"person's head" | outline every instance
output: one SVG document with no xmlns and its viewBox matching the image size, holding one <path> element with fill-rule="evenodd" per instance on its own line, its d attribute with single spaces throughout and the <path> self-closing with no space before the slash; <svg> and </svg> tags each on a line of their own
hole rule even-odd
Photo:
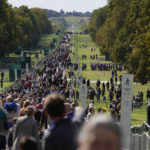
<svg viewBox="0 0 150 150">
<path fill-rule="evenodd" d="M 111 103 L 116 104 L 116 101 L 114 100 L 111 101 L 113 102 Z"/>
<path fill-rule="evenodd" d="M 90 104 L 94 104 L 94 100 L 90 100 Z"/>
<path fill-rule="evenodd" d="M 121 150 L 121 133 L 119 125 L 116 124 L 112 119 L 107 117 L 108 116 L 102 115 L 97 115 L 93 117 L 88 121 L 90 122 L 86 122 L 81 130 L 80 135 L 79 133 L 78 144 L 79 150 Z"/>
<path fill-rule="evenodd" d="M 90 108 L 89 106 L 89 111 L 90 113 L 94 113 L 95 110 L 93 106 L 91 106 Z"/>
<path fill-rule="evenodd" d="M 45 112 L 49 117 L 51 121 L 53 121 L 57 119 L 63 118 L 65 115 L 65 106 L 64 102 L 65 104 L 65 98 L 61 95 L 57 94 L 53 94 L 48 96 L 45 98 L 44 104 L 44 108 Z"/>
<path fill-rule="evenodd" d="M 39 105 L 36 105 L 36 111 L 39 111 Z"/>
<path fill-rule="evenodd" d="M 66 115 L 72 111 L 71 104 L 69 103 L 65 103 L 65 115 Z"/>
<path fill-rule="evenodd" d="M 98 108 L 98 113 L 101 113 L 102 112 L 102 108 L 100 108 L 102 107 Z"/>
<path fill-rule="evenodd" d="M 18 150 L 39 150 L 38 146 L 35 139 L 32 137 L 25 137 L 21 138 L 21 140 L 19 142 L 19 146 Z"/>
<path fill-rule="evenodd" d="M 34 110 L 32 106 L 27 106 L 27 107 L 25 111 L 26 115 L 29 116 L 33 116 L 34 114 Z"/>
<path fill-rule="evenodd" d="M 76 107 L 77 107 L 77 104 L 75 103 L 74 102 L 71 106 L 73 112 L 74 112 Z"/>
<path fill-rule="evenodd" d="M 30 101 L 28 100 L 26 100 L 23 105 L 24 108 L 25 106 L 25 108 L 30 105 Z"/>
<path fill-rule="evenodd" d="M 6 101 L 8 102 L 12 102 L 13 100 L 12 96 L 10 95 L 6 97 Z"/>
</svg>

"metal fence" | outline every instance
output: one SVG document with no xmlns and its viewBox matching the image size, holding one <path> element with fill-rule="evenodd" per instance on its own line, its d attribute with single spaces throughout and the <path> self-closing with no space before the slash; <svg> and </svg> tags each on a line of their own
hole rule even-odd
<svg viewBox="0 0 150 150">
<path fill-rule="evenodd" d="M 131 149 L 129 150 L 150 150 L 150 126 L 145 122 L 140 126 L 132 126 L 131 129 Z"/>
<path fill-rule="evenodd" d="M 149 134 L 145 132 L 146 133 L 141 134 L 143 135 L 135 134 L 131 134 L 131 150 L 150 150 L 150 138 Z"/>
</svg>

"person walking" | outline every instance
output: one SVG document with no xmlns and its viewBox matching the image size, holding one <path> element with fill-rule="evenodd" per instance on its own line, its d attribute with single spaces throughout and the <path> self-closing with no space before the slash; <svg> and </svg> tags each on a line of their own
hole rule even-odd
<svg viewBox="0 0 150 150">
<path fill-rule="evenodd" d="M 75 150 L 76 146 L 75 147 L 74 132 L 74 128 L 73 124 L 69 118 L 64 118 L 65 114 L 65 101 L 63 96 L 56 94 L 51 94 L 53 95 L 49 95 L 45 100 L 45 104 L 44 108 L 45 112 L 48 116 L 50 121 L 50 127 L 48 131 L 47 135 L 44 136 L 42 146 L 43 150 Z"/>
<path fill-rule="evenodd" d="M 15 129 L 13 139 L 14 143 L 13 146 L 13 150 L 18 150 L 18 143 L 19 143 L 21 138 L 24 137 L 30 137 L 30 136 L 35 138 L 38 143 L 39 138 L 38 133 L 38 126 L 37 122 L 33 119 L 34 113 L 34 109 L 30 106 L 28 106 L 26 110 L 26 115 L 22 117 L 18 118 Z"/>
</svg>

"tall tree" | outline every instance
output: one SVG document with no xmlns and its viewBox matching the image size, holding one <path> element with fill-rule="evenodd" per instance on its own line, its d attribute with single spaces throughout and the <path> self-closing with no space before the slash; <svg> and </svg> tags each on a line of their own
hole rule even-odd
<svg viewBox="0 0 150 150">
<path fill-rule="evenodd" d="M 129 72 L 134 74 L 135 80 L 144 84 L 145 83 L 150 80 L 150 46 L 149 48 L 150 42 L 149 38 L 150 36 L 150 0 L 113 0 L 106 6 L 107 12 L 107 17 L 101 26 L 101 18 L 102 12 L 103 8 L 100 8 L 99 11 L 101 15 L 98 15 L 97 10 L 92 13 L 91 20 L 89 27 L 90 34 L 93 40 L 99 45 L 101 53 L 110 56 L 114 62 L 121 63 L 126 63 L 128 67 Z"/>
</svg>

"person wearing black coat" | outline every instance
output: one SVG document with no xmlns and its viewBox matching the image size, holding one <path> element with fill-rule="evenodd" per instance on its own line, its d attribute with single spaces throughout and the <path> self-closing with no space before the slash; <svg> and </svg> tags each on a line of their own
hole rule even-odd
<svg viewBox="0 0 150 150">
<path fill-rule="evenodd" d="M 74 135 L 73 129 L 74 131 L 73 125 L 71 121 L 71 120 L 66 118 L 65 120 L 64 118 L 58 121 L 59 122 L 54 123 L 54 127 L 50 128 L 49 134 L 47 136 L 44 140 L 46 140 L 43 142 L 45 142 L 44 146 L 44 150 L 75 150 L 75 146 L 74 137 L 73 139 Z"/>
<path fill-rule="evenodd" d="M 88 78 L 87 83 L 87 87 L 90 87 L 90 80 Z"/>
<path fill-rule="evenodd" d="M 150 124 L 150 102 L 147 106 L 147 122 L 149 126 Z"/>
<path fill-rule="evenodd" d="M 65 112 L 64 98 L 61 96 L 57 94 L 52 94 L 45 99 L 45 107 L 44 105 L 45 112 L 48 116 L 50 120 L 50 127 L 48 130 L 47 136 L 46 134 L 44 137 L 42 147 L 43 150 L 74 150 L 76 149 L 75 136 L 74 127 L 73 123 L 70 119 L 66 118 L 64 118 Z"/>
<path fill-rule="evenodd" d="M 100 85 L 100 80 L 97 80 L 96 87 L 97 85 L 97 89 Z"/>
</svg>

